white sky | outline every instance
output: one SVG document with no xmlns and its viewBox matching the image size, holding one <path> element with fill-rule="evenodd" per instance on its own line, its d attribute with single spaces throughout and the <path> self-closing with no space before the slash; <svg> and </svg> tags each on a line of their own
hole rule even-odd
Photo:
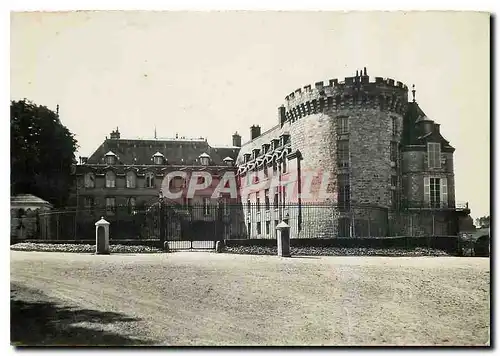
<svg viewBox="0 0 500 356">
<path fill-rule="evenodd" d="M 207 137 L 210 145 L 231 144 L 231 134 L 238 130 L 246 142 L 252 124 L 259 124 L 264 131 L 278 122 L 277 111 L 285 96 L 297 88 L 323 80 L 352 76 L 356 70 L 366 66 L 369 75 L 393 78 L 417 89 L 417 100 L 427 116 L 441 124 L 441 133 L 455 148 L 456 201 L 468 201 L 474 217 L 488 215 L 490 200 L 490 122 L 489 15 L 485 13 L 322 13 L 245 12 L 175 13 L 68 12 L 64 13 L 16 13 L 11 16 L 11 99 L 26 98 L 54 110 L 59 103 L 61 120 L 76 135 L 80 148 L 78 155 L 89 156 L 117 125 L 123 137 L 153 137 L 155 125 L 159 137 L 185 136 L 190 137 Z"/>
</svg>

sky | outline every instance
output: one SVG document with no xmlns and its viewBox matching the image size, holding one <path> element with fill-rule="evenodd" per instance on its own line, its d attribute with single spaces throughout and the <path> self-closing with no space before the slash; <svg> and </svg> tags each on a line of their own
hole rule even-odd
<svg viewBox="0 0 500 356">
<path fill-rule="evenodd" d="M 119 127 L 122 138 L 153 138 L 156 127 L 157 137 L 206 137 L 211 145 L 232 145 L 232 133 L 238 131 L 243 137 L 243 143 L 249 139 L 250 125 L 259 124 L 264 131 L 278 123 L 278 109 L 286 95 L 298 88 L 318 81 L 355 75 L 356 70 L 366 67 L 368 75 L 392 78 L 409 86 L 416 84 L 416 100 L 427 116 L 440 124 L 441 133 L 456 150 L 454 154 L 456 202 L 469 202 L 473 218 L 490 214 L 490 56 L 489 13 L 473 12 L 211 12 L 97 12 L 11 13 L 10 87 L 12 100 L 27 99 L 55 110 L 58 104 L 61 121 L 75 135 L 79 145 L 77 156 L 89 156 L 115 128 Z"/>
</svg>

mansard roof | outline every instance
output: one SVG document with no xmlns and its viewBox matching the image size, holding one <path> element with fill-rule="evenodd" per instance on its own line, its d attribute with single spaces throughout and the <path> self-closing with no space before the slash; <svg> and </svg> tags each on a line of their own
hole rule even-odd
<svg viewBox="0 0 500 356">
<path fill-rule="evenodd" d="M 200 165 L 199 158 L 204 153 L 210 156 L 213 165 L 225 165 L 223 159 L 226 157 L 230 157 L 235 160 L 239 152 L 239 147 L 211 147 L 206 140 L 185 140 L 181 139 L 161 140 L 127 139 L 106 139 L 88 159 L 86 164 L 104 164 L 104 158 L 107 152 L 111 151 L 119 157 L 117 164 L 130 165 L 148 165 L 152 164 L 152 157 L 162 155 L 166 158 L 169 165 Z"/>
</svg>

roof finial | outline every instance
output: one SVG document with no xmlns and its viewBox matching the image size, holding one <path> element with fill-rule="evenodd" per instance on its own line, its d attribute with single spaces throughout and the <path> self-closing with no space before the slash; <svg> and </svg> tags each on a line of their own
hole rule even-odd
<svg viewBox="0 0 500 356">
<path fill-rule="evenodd" d="M 414 102 L 416 101 L 415 97 L 416 89 L 415 91 L 415 86 L 413 83 L 412 87 L 413 101 Z"/>
<path fill-rule="evenodd" d="M 56 115 L 59 116 L 59 104 L 57 104 L 56 109 Z"/>
<path fill-rule="evenodd" d="M 157 139 L 157 136 L 156 127 L 155 125 L 154 132 L 154 138 Z"/>
</svg>

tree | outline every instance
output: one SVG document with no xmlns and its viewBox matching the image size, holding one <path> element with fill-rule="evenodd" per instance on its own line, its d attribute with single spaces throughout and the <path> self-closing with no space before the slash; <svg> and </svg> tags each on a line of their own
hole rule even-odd
<svg viewBox="0 0 500 356">
<path fill-rule="evenodd" d="M 490 226 L 490 216 L 482 216 L 484 217 L 477 218 L 476 221 L 476 225 L 480 228 L 485 228 Z"/>
<path fill-rule="evenodd" d="M 72 165 L 77 163 L 74 154 L 77 148 L 77 143 L 72 133 L 60 122 L 58 114 L 43 106 L 39 106 L 25 99 L 18 101 L 11 101 L 11 194 L 33 194 L 48 201 L 58 207 L 64 206 L 69 196 L 69 190 L 72 182 L 71 173 Z"/>
</svg>

